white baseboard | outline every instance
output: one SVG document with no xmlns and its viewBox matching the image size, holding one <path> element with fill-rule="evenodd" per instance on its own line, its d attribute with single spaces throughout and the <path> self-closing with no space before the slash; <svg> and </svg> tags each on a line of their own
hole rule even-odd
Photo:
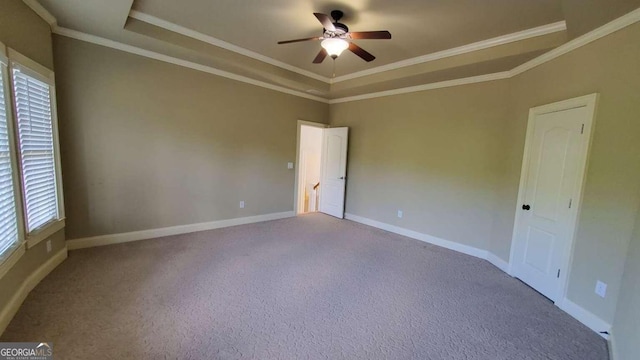
<svg viewBox="0 0 640 360">
<path fill-rule="evenodd" d="M 608 340 L 609 336 L 600 332 L 605 331 L 611 333 L 611 325 L 597 316 L 566 298 L 565 298 L 560 301 L 557 305 L 564 311 L 597 333 L 604 338 Z"/>
<path fill-rule="evenodd" d="M 403 228 L 374 220 L 358 216 L 353 214 L 345 213 L 345 219 L 353 221 L 370 226 L 408 237 L 446 248 L 452 250 L 483 259 L 487 259 L 488 255 L 487 251 L 470 246 L 447 240 L 415 231 Z"/>
<path fill-rule="evenodd" d="M 426 242 L 452 250 L 486 260 L 504 272 L 508 274 L 509 264 L 496 255 L 488 251 L 446 240 L 429 235 L 370 219 L 347 213 L 345 215 L 346 219 L 408 237 Z M 606 339 L 609 339 L 608 335 L 599 333 L 603 331 L 611 332 L 611 325 L 585 309 L 565 298 L 555 304 L 573 317 Z"/>
<path fill-rule="evenodd" d="M 246 217 L 216 221 L 184 225 L 130 232 L 124 233 L 112 234 L 67 240 L 67 246 L 69 250 L 79 249 L 134 241 L 190 233 L 252 223 L 281 219 L 295 216 L 293 211 L 275 213 Z"/>
<path fill-rule="evenodd" d="M 504 272 L 508 274 L 509 274 L 509 263 L 505 261 L 501 258 L 494 254 L 490 252 L 487 252 L 487 255 L 486 260 Z"/>
<path fill-rule="evenodd" d="M 618 358 L 617 350 L 616 345 L 614 338 L 614 335 L 615 334 L 611 333 L 608 340 L 608 344 L 609 360 L 617 360 Z"/>
<path fill-rule="evenodd" d="M 38 284 L 44 278 L 53 270 L 67 258 L 67 249 L 66 247 L 50 258 L 27 277 L 23 282 L 5 307 L 0 312 L 0 336 L 9 324 L 28 295 Z"/>
</svg>

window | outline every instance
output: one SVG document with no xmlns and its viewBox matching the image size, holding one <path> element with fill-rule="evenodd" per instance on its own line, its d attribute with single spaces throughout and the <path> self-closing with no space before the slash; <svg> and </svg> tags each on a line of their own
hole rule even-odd
<svg viewBox="0 0 640 360">
<path fill-rule="evenodd" d="M 20 165 L 22 180 L 27 232 L 29 234 L 43 227 L 59 218 L 56 170 L 56 161 L 54 153 L 54 131 L 51 101 L 51 85 L 39 79 L 28 70 L 12 62 L 12 71 L 15 108 Z"/>
<path fill-rule="evenodd" d="M 5 59 L 0 59 L 0 77 L 1 81 L 0 86 L 0 255 L 4 254 L 6 251 L 18 243 L 18 231 L 17 216 L 15 196 L 15 186 L 13 176 L 13 172 L 11 152 L 9 117 L 10 119 L 9 105 L 8 101 L 10 97 L 7 93 L 9 88 L 7 82 L 7 64 Z"/>
<path fill-rule="evenodd" d="M 57 126 L 55 108 L 55 91 L 52 71 L 0 43 L 0 221 L 0 279 L 10 269 L 27 250 L 49 237 L 64 227 L 64 220 L 57 138 Z"/>
</svg>

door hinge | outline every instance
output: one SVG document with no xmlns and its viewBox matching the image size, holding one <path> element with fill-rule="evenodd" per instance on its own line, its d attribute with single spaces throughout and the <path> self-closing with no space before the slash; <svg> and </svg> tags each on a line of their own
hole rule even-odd
<svg viewBox="0 0 640 360">
<path fill-rule="evenodd" d="M 557 272 L 557 278 L 561 277 L 560 276 L 560 269 L 558 269 Z"/>
<path fill-rule="evenodd" d="M 581 129 L 581 134 L 585 133 L 584 132 L 584 124 L 582 124 Z"/>
<path fill-rule="evenodd" d="M 572 199 L 570 199 L 569 204 L 569 210 L 572 206 Z"/>
</svg>

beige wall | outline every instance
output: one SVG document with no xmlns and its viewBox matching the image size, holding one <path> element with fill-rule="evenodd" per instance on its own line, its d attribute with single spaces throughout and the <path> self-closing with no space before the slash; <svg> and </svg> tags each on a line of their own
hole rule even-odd
<svg viewBox="0 0 640 360">
<path fill-rule="evenodd" d="M 505 80 L 484 83 L 332 105 L 331 112 L 332 126 L 350 126 L 346 212 L 479 248 L 487 248 L 490 238 L 498 179 L 497 173 L 505 160 L 500 140 L 508 114 L 504 99 L 508 94 L 508 84 Z M 403 218 L 397 218 L 397 210 L 403 210 Z"/>
<path fill-rule="evenodd" d="M 36 14 L 20 0 L 2 0 L 0 3 L 0 39 L 6 46 L 14 49 L 49 69 L 53 69 L 53 64 L 51 34 L 49 25 Z"/>
<path fill-rule="evenodd" d="M 35 246 L 27 250 L 25 254 L 20 259 L 17 264 L 12 267 L 0 280 L 0 307 L 0 312 L 8 305 L 10 301 L 27 277 L 47 261 L 53 255 L 64 249 L 66 245 L 65 240 L 65 235 L 64 230 L 60 230 L 46 240 L 51 240 L 52 248 L 51 252 L 47 254 L 46 247 L 46 241 L 42 241 Z"/>
<path fill-rule="evenodd" d="M 512 79 L 332 105 L 331 126 L 351 126 L 346 211 L 351 213 L 490 251 L 506 261 L 509 256 L 529 108 L 553 102 L 596 92 L 601 94 L 587 176 L 583 206 L 578 228 L 573 263 L 570 273 L 568 298 L 609 323 L 613 321 L 625 258 L 640 200 L 640 108 L 640 24 L 636 24 L 529 71 Z M 597 279 L 609 285 L 606 299 L 602 299 L 593 292 Z M 403 219 L 396 218 L 397 208 L 405 210 Z"/>
<path fill-rule="evenodd" d="M 527 119 L 527 111 L 531 107 L 596 92 L 600 93 L 583 202 L 576 237 L 573 264 L 570 270 L 568 298 L 609 323 L 613 320 L 626 252 L 634 226 L 635 216 L 640 200 L 640 107 L 640 23 L 606 37 L 514 78 L 511 82 L 512 87 L 510 100 L 514 109 L 512 126 L 508 136 L 514 141 L 504 150 L 513 155 L 509 158 L 505 179 L 506 198 L 515 205 Z M 492 249 L 509 249 L 512 225 L 501 229 L 496 227 Z M 597 279 L 608 284 L 607 296 L 604 300 L 593 292 Z M 512 222 L 513 211 L 507 211 L 500 215 Z"/>
<path fill-rule="evenodd" d="M 561 0 L 562 7 L 570 37 L 573 38 L 588 32 L 633 10 L 640 7 L 640 0 Z"/>
<path fill-rule="evenodd" d="M 67 229 L 69 239 L 150 229 L 287 211 L 292 211 L 295 172 L 287 169 L 287 162 L 295 162 L 297 120 L 328 122 L 328 105 L 103 47 L 63 37 L 55 36 L 54 43 Z M 246 201 L 246 209 L 239 209 L 239 200 Z"/>
<path fill-rule="evenodd" d="M 631 242 L 625 264 L 625 269 L 623 278 L 612 331 L 615 351 L 618 357 L 614 360 L 630 360 L 637 359 L 638 354 L 640 354 L 640 210 L 636 217 L 634 236 Z"/>
<path fill-rule="evenodd" d="M 48 68 L 53 69 L 51 34 L 48 24 L 35 14 L 21 0 L 1 0 L 0 5 L 0 41 L 5 44 Z M 41 242 L 27 251 L 13 267 L 0 280 L 0 313 L 7 306 L 10 300 L 28 276 L 55 254 L 65 247 L 64 229 L 46 239 L 52 241 L 52 249 L 51 253 L 46 253 L 46 241 Z"/>
<path fill-rule="evenodd" d="M 640 131 L 640 67 L 636 66 L 640 55 L 640 25 L 636 24 L 511 79 L 334 105 L 330 106 L 62 37 L 54 38 L 67 217 L 67 235 L 74 238 L 131 231 L 292 210 L 294 172 L 286 169 L 286 162 L 294 161 L 296 120 L 301 119 L 350 127 L 350 139 L 346 212 L 351 213 L 490 251 L 506 261 L 509 255 L 528 108 L 599 91 L 601 95 L 570 277 L 568 298 L 608 322 L 613 322 L 619 292 L 622 305 L 629 296 L 621 281 L 640 200 L 640 143 L 636 138 Z M 592 293 L 596 279 L 609 283 L 608 295 L 604 300 Z M 239 200 L 246 200 L 246 209 L 238 209 Z M 405 211 L 402 220 L 396 217 L 398 209 Z"/>
</svg>

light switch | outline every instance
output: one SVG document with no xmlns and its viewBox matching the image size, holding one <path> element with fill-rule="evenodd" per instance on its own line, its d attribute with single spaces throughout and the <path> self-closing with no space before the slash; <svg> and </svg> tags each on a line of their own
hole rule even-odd
<svg viewBox="0 0 640 360">
<path fill-rule="evenodd" d="M 294 167 L 294 166 L 293 162 L 288 162 L 287 164 L 287 168 L 289 169 L 293 169 Z"/>
</svg>

